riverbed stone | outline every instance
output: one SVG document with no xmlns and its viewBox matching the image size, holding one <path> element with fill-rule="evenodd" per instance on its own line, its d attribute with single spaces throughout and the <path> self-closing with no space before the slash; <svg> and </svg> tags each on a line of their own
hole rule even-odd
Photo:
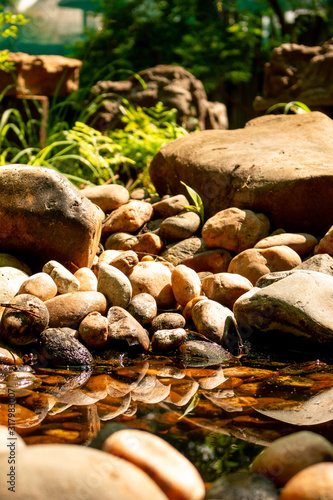
<svg viewBox="0 0 333 500">
<path fill-rule="evenodd" d="M 126 342 L 130 347 L 135 347 L 147 351 L 149 348 L 149 337 L 147 332 L 133 316 L 127 311 L 121 307 L 117 306 L 112 306 L 107 313 L 107 318 L 109 322 L 109 340 L 113 340 Z"/>
<path fill-rule="evenodd" d="M 322 462 L 310 466 L 302 470 L 290 479 L 283 489 L 279 498 L 281 500 L 320 500 L 322 499 L 333 500 L 333 464 L 330 462 Z"/>
<path fill-rule="evenodd" d="M 56 284 L 58 292 L 61 294 L 76 292 L 80 290 L 80 284 L 77 278 L 64 266 L 55 260 L 52 260 L 44 264 L 42 271 L 45 273 L 49 274 Z"/>
<path fill-rule="evenodd" d="M 103 445 L 103 450 L 125 459 L 141 468 L 158 484 L 170 500 L 203 500 L 205 496 L 205 487 L 203 481 L 195 467 L 179 452 L 171 445 L 161 438 L 153 434 L 139 430 L 129 429 L 125 429 L 114 433 L 106 439 Z"/>
<path fill-rule="evenodd" d="M 168 197 L 152 205 L 154 213 L 154 218 L 166 219 L 166 218 L 174 216 L 178 214 L 184 210 L 184 206 L 189 206 L 189 201 L 184 195 L 178 194 L 176 196 Z"/>
<path fill-rule="evenodd" d="M 209 299 L 216 301 L 232 310 L 235 302 L 239 297 L 248 291 L 253 287 L 252 283 L 246 278 L 238 274 L 226 273 L 219 273 L 214 275 L 205 277 L 202 281 L 202 290 Z"/>
<path fill-rule="evenodd" d="M 236 207 L 231 207 L 217 213 L 212 217 L 207 220 L 202 229 L 202 237 L 208 247 L 220 247 L 233 252 L 238 253 L 254 246 L 256 242 L 268 235 L 270 224 L 268 218 L 263 214 L 256 214 L 252 211 L 246 209 L 242 210 Z"/>
<path fill-rule="evenodd" d="M 57 293 L 57 286 L 51 276 L 43 272 L 37 273 L 31 276 L 24 281 L 20 287 L 17 293 L 20 294 L 30 294 L 35 296 L 44 301 L 54 297 Z"/>
<path fill-rule="evenodd" d="M 178 313 L 166 312 L 157 315 L 152 321 L 150 327 L 150 333 L 154 333 L 158 330 L 173 329 L 184 328 L 186 322 L 184 317 Z"/>
<path fill-rule="evenodd" d="M 136 231 L 141 228 L 144 224 L 150 220 L 153 214 L 153 208 L 148 202 L 133 200 L 113 211 L 103 222 L 103 236 L 106 236 L 112 233 L 121 232 L 127 232 L 131 233 Z"/>
<path fill-rule="evenodd" d="M 84 317 L 79 326 L 79 333 L 84 343 L 90 347 L 94 348 L 103 347 L 107 343 L 108 337 L 108 327 L 109 323 L 107 318 L 95 310 Z"/>
<path fill-rule="evenodd" d="M 228 273 L 234 273 L 239 274 L 245 277 L 254 285 L 260 277 L 271 272 L 280 271 L 286 271 L 292 269 L 303 262 L 300 257 L 294 250 L 286 246 L 282 245 L 265 249 L 259 249 L 253 248 L 245 250 L 234 257 L 231 261 L 228 267 Z"/>
<path fill-rule="evenodd" d="M 87 291 L 79 292 L 81 291 L 67 294 L 59 295 L 44 302 L 47 307 L 50 315 L 49 324 L 50 327 L 60 327 L 67 326 L 74 327 L 78 326 L 84 317 L 91 312 L 96 311 L 106 315 L 107 307 L 107 298 L 100 292 Z"/>
<path fill-rule="evenodd" d="M 244 208 L 267 215 L 273 227 L 281 227 L 290 232 L 306 232 L 310 234 L 324 233 L 331 227 L 333 218 L 333 207 L 331 203 L 333 195 L 333 146 L 330 139 L 333 133 L 333 120 L 320 112 L 293 115 L 267 115 L 256 118 L 248 122 L 244 128 L 235 130 L 214 130 L 197 132 L 170 142 L 161 148 L 152 160 L 149 171 L 153 183 L 158 193 L 162 196 L 168 192 L 175 194 L 186 194 L 186 188 L 181 184 L 182 180 L 197 192 L 202 199 L 207 219 L 222 210 L 231 207 Z"/>
<path fill-rule="evenodd" d="M 98 276 L 97 291 L 105 295 L 107 299 L 109 306 L 118 306 L 126 308 L 132 297 L 132 287 L 129 280 L 125 274 L 115 267 L 104 262 L 99 265 Z"/>
<path fill-rule="evenodd" d="M 68 498 L 75 496 L 92 500 L 99 500 L 105 498 L 112 500 L 167 500 L 167 497 L 150 477 L 139 468 L 128 461 L 102 451 L 82 446 L 63 444 L 44 444 L 25 447 L 17 456 L 17 468 L 20 472 L 16 478 L 15 499 L 22 500 L 27 499 L 27 483 L 29 487 L 29 497 L 33 500 L 56 500 Z M 8 490 L 8 484 L 4 481 L 0 482 L 0 494 L 2 499 L 9 500 L 13 498 L 13 492 Z M 7 459 L 6 454 L 0 454 L 1 469 L 6 471 Z"/>
<path fill-rule="evenodd" d="M 319 272 L 304 271 L 302 272 L 295 272 L 286 277 L 263 288 L 254 288 L 239 298 L 235 303 L 233 309 L 241 334 L 244 338 L 259 330 L 267 333 L 268 338 L 270 333 L 286 332 L 301 340 L 318 343 L 333 342 L 333 321 L 329 312 L 333 306 L 332 292 L 333 282 L 333 277 Z"/>
<path fill-rule="evenodd" d="M 83 267 L 79 269 L 74 273 L 75 278 L 79 281 L 80 286 L 79 290 L 82 291 L 97 291 L 97 278 L 93 271 L 89 268 L 85 267 Z"/>
<path fill-rule="evenodd" d="M 184 306 L 192 299 L 201 295 L 201 282 L 199 277 L 195 271 L 183 265 L 177 265 L 173 271 L 171 276 L 171 280 L 173 293 L 177 302 L 183 306 Z"/>
<path fill-rule="evenodd" d="M 314 248 L 317 243 L 317 239 L 315 236 L 305 233 L 282 233 L 270 236 L 269 236 L 257 242 L 254 246 L 254 248 L 268 248 L 276 246 L 284 245 L 289 247 L 295 251 L 301 256 L 309 254 Z"/>
<path fill-rule="evenodd" d="M 199 301 L 192 307 L 192 319 L 198 332 L 206 336 L 207 338 L 220 345 L 225 342 L 227 337 L 233 335 L 237 336 L 236 331 L 235 319 L 232 311 L 228 308 L 212 300 L 208 299 Z"/>
<path fill-rule="evenodd" d="M 103 212 L 107 213 L 111 212 L 116 209 L 125 204 L 129 201 L 129 195 L 128 190 L 124 187 L 120 185 L 116 184 L 106 184 L 102 185 L 94 186 L 89 186 L 81 190 L 81 194 L 87 197 L 90 201 L 94 203 L 101 208 Z"/>
<path fill-rule="evenodd" d="M 53 259 L 63 264 L 77 268 L 85 266 L 91 266 L 99 244 L 101 233 L 101 224 L 105 214 L 86 198 L 81 195 L 79 190 L 62 174 L 50 168 L 21 165 L 0 166 L 0 217 L 1 227 L 0 246 L 2 251 L 11 253 L 20 258 L 35 270 L 39 271 L 46 262 Z"/>
<path fill-rule="evenodd" d="M 184 259 L 181 263 L 189 267 L 194 270 L 198 273 L 203 272 L 210 272 L 214 274 L 226 272 L 229 264 L 232 259 L 232 254 L 228 251 L 224 249 L 214 249 L 199 253 L 190 257 Z"/>
<path fill-rule="evenodd" d="M 0 303 L 5 303 L 12 299 L 18 292 L 22 284 L 29 276 L 28 274 L 20 270 L 13 267 L 9 267 L 0 267 Z M 4 309 L 4 308 L 0 306 L 0 318 Z"/>
<path fill-rule="evenodd" d="M 140 293 L 147 293 L 153 296 L 157 304 L 157 308 L 166 308 L 171 307 L 175 304 L 175 300 L 172 288 L 171 276 L 171 272 L 168 267 L 158 262 L 154 262 L 144 261 L 145 262 L 140 262 L 134 267 L 132 273 L 128 276 L 132 286 L 133 296 L 134 296 Z"/>
<path fill-rule="evenodd" d="M 81 366 L 92 365 L 93 361 L 93 357 L 85 346 L 70 334 L 65 332 L 58 328 L 47 328 L 41 333 L 39 341 L 38 352 L 39 361 L 54 367 Z"/>
<path fill-rule="evenodd" d="M 161 257 L 162 257 L 170 262 L 175 266 L 182 263 L 186 259 L 190 258 L 202 252 L 209 250 L 207 246 L 204 242 L 202 238 L 195 237 L 191 237 L 182 241 L 168 245 L 166 249 L 161 253 Z"/>
<path fill-rule="evenodd" d="M 156 300 L 149 294 L 145 293 L 141 293 L 134 296 L 128 306 L 127 310 L 141 325 L 145 325 L 150 323 L 156 317 L 157 313 L 157 307 Z"/>
<path fill-rule="evenodd" d="M 159 230 L 159 234 L 162 239 L 169 241 L 179 241 L 190 237 L 196 233 L 200 226 L 201 222 L 200 216 L 192 211 L 187 212 L 178 214 L 174 216 L 164 219 L 160 226 Z"/>
<path fill-rule="evenodd" d="M 176 349 L 186 340 L 187 336 L 186 330 L 182 328 L 178 328 L 176 329 L 158 330 L 153 334 L 152 339 L 152 349 L 155 351 L 159 351 L 164 352 L 173 351 Z"/>
</svg>

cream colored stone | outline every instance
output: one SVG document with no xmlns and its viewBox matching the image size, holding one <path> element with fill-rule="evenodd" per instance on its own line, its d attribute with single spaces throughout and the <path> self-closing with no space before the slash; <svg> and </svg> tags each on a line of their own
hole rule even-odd
<svg viewBox="0 0 333 500">
<path fill-rule="evenodd" d="M 51 260 L 44 265 L 42 271 L 47 274 L 50 275 L 56 284 L 58 292 L 61 294 L 76 292 L 80 290 L 80 284 L 77 278 L 64 266 L 55 260 Z"/>
<path fill-rule="evenodd" d="M 333 226 L 331 226 L 324 236 L 319 242 L 317 246 L 316 246 L 314 250 L 314 254 L 321 254 L 326 253 L 332 256 L 333 256 Z"/>
<path fill-rule="evenodd" d="M 114 267 L 115 267 L 122 272 L 127 276 L 130 274 L 133 268 L 139 261 L 139 259 L 137 255 L 134 251 L 130 250 L 126 251 L 124 251 L 120 253 L 121 254 L 117 256 L 111 260 L 110 264 Z"/>
<path fill-rule="evenodd" d="M 257 242 L 254 246 L 254 248 L 260 248 L 260 249 L 273 247 L 283 245 L 288 246 L 296 252 L 301 256 L 305 255 L 311 252 L 317 243 L 317 239 L 315 236 L 305 233 L 287 233 L 285 232 L 283 233 L 269 236 Z"/>
<path fill-rule="evenodd" d="M 127 276 L 118 269 L 104 262 L 99 265 L 97 291 L 103 293 L 106 297 L 110 306 L 118 306 L 126 308 L 132 297 L 132 286 Z"/>
<path fill-rule="evenodd" d="M 172 446 L 158 436 L 140 430 L 126 429 L 114 433 L 104 442 L 103 449 L 109 453 L 113 454 L 125 459 L 139 467 L 147 473 L 160 487 L 165 493 L 170 500 L 203 500 L 205 496 L 205 486 L 196 468 L 179 452 Z"/>
<path fill-rule="evenodd" d="M 202 281 L 202 289 L 203 291 L 209 299 L 216 301 L 232 310 L 235 301 L 243 294 L 250 290 L 253 285 L 247 278 L 238 274 L 226 273 L 213 274 L 215 275 L 205 277 Z"/>
<path fill-rule="evenodd" d="M 156 300 L 149 294 L 145 293 L 141 293 L 133 297 L 130 303 L 127 308 L 128 312 L 142 325 L 145 325 L 149 323 L 156 317 L 157 313 L 157 307 Z"/>
<path fill-rule="evenodd" d="M 290 479 L 283 489 L 278 500 L 333 500 L 333 464 L 330 462 L 323 462 L 308 467 L 302 470 Z"/>
<path fill-rule="evenodd" d="M 206 336 L 207 338 L 220 345 L 225 341 L 227 337 L 235 332 L 236 328 L 234 316 L 231 310 L 215 301 L 209 299 L 198 301 L 192 308 L 192 319 L 198 332 Z"/>
<path fill-rule="evenodd" d="M 210 247 L 218 247 L 238 253 L 252 247 L 258 241 L 268 235 L 270 224 L 268 218 L 263 214 L 257 214 L 250 210 L 243 210 L 235 207 L 231 207 L 216 213 L 214 216 L 207 220 L 202 229 L 202 237 L 205 243 Z"/>
<path fill-rule="evenodd" d="M 167 308 L 171 307 L 176 303 L 172 289 L 171 278 L 171 273 L 169 269 L 161 263 L 155 262 L 139 262 L 133 269 L 132 273 L 129 275 L 129 279 L 132 285 L 133 295 L 134 296 L 140 293 L 147 293 L 153 296 L 159 308 Z"/>
<path fill-rule="evenodd" d="M 25 281 L 22 284 L 17 294 L 30 294 L 35 296 L 39 298 L 43 301 L 53 298 L 57 293 L 57 285 L 48 273 L 47 275 L 44 271 L 40 273 L 37 273 L 31 276 Z"/>
<path fill-rule="evenodd" d="M 22 284 L 29 276 L 25 272 L 15 268 L 11 267 L 0 267 L 0 303 L 8 302 L 10 300 L 16 295 L 20 288 Z M 0 318 L 4 308 L 0 306 Z"/>
<path fill-rule="evenodd" d="M 174 296 L 178 303 L 184 306 L 191 300 L 196 297 L 200 296 L 201 292 L 201 282 L 199 277 L 195 271 L 191 269 L 184 265 L 178 265 L 173 271 L 171 277 L 172 288 Z"/>
<path fill-rule="evenodd" d="M 302 263 L 300 256 L 293 250 L 286 246 L 282 245 L 265 249 L 249 249 L 242 252 L 232 259 L 228 268 L 228 272 L 239 274 L 245 277 L 254 285 L 260 277 L 266 274 L 277 271 L 285 271 L 293 268 Z"/>
<path fill-rule="evenodd" d="M 129 199 L 129 195 L 128 190 L 124 187 L 120 185 L 116 184 L 103 184 L 105 185 L 94 186 L 90 186 L 85 188 L 81 190 L 81 194 L 87 197 L 91 201 L 100 207 L 103 211 L 107 213 L 112 211 L 127 203 Z"/>
<path fill-rule="evenodd" d="M 74 275 L 78 280 L 80 284 L 80 286 L 79 290 L 82 291 L 96 291 L 97 289 L 97 280 L 96 276 L 90 268 L 84 267 L 79 269 L 74 273 Z"/>
</svg>

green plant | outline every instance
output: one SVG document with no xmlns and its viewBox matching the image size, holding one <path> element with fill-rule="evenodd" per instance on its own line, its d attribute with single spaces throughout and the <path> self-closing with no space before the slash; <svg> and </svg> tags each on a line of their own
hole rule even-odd
<svg viewBox="0 0 333 500">
<path fill-rule="evenodd" d="M 311 112 L 307 105 L 299 101 L 292 101 L 288 103 L 278 103 L 271 106 L 266 112 L 266 114 L 270 114 L 274 111 L 279 110 L 277 109 L 282 109 L 284 115 L 285 114 L 299 114 Z"/>
<path fill-rule="evenodd" d="M 187 185 L 182 181 L 181 180 L 181 184 L 183 184 L 188 192 L 191 198 L 194 203 L 194 207 L 193 205 L 187 206 L 184 205 L 183 207 L 188 209 L 198 214 L 200 217 L 202 224 L 204 224 L 204 206 L 201 198 L 197 192 L 189 186 Z"/>
<path fill-rule="evenodd" d="M 0 37 L 2 38 L 17 37 L 18 26 L 26 24 L 29 21 L 21 14 L 16 15 L 6 10 L 0 10 Z M 7 72 L 11 72 L 14 68 L 14 64 L 8 60 L 9 54 L 9 50 L 2 50 L 0 53 L 0 70 Z M 3 5 L 0 3 L 0 9 L 3 9 Z"/>
</svg>

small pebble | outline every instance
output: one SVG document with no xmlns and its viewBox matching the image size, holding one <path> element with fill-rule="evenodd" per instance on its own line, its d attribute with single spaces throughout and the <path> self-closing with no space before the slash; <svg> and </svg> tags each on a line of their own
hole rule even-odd
<svg viewBox="0 0 333 500">
<path fill-rule="evenodd" d="M 80 290 L 80 284 L 78 279 L 67 269 L 63 265 L 56 261 L 52 260 L 44 265 L 42 269 L 44 273 L 49 274 L 56 284 L 58 292 L 61 294 L 76 292 Z"/>
<path fill-rule="evenodd" d="M 40 300 L 45 301 L 54 297 L 57 293 L 57 286 L 52 277 L 44 272 L 40 272 L 42 273 L 37 273 L 31 276 L 25 281 L 22 284 L 17 294 L 30 294 L 35 296 L 39 298 Z"/>
<path fill-rule="evenodd" d="M 182 328 L 176 328 L 178 329 L 158 330 L 153 334 L 152 339 L 152 347 L 154 351 L 160 351 L 164 352 L 169 351 L 173 351 L 179 347 L 186 339 L 187 335 L 186 331 Z"/>
<path fill-rule="evenodd" d="M 79 328 L 79 332 L 82 339 L 84 343 L 90 347 L 94 348 L 103 347 L 107 343 L 108 335 L 108 327 L 109 323 L 106 317 L 97 312 L 90 312 L 81 322 Z"/>
<path fill-rule="evenodd" d="M 78 269 L 74 274 L 74 275 L 78 280 L 80 284 L 80 291 L 97 291 L 97 280 L 96 276 L 92 270 L 86 267 L 85 267 Z"/>
<path fill-rule="evenodd" d="M 149 294 L 145 293 L 141 293 L 133 297 L 127 308 L 127 310 L 141 325 L 145 325 L 149 323 L 156 317 L 157 311 L 157 305 L 155 299 Z"/>
</svg>

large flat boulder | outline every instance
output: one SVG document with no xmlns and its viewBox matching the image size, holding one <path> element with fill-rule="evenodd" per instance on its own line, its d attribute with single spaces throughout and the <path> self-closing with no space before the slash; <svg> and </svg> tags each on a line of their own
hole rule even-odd
<svg viewBox="0 0 333 500">
<path fill-rule="evenodd" d="M 171 142 L 164 146 L 155 156 L 150 167 L 151 179 L 160 195 L 186 193 L 181 181 L 192 187 L 201 197 L 204 203 L 206 219 L 219 211 L 232 207 L 248 209 L 266 214 L 274 227 L 281 227 L 290 232 L 306 232 L 317 235 L 326 232 L 333 223 L 333 120 L 319 112 L 298 115 L 266 115 L 250 121 L 243 129 L 231 130 L 210 130 L 194 133 Z"/>
<path fill-rule="evenodd" d="M 30 265 L 33 270 L 41 269 L 44 264 L 50 260 L 56 260 L 72 270 L 82 267 L 91 267 L 100 240 L 102 220 L 105 214 L 95 205 L 84 196 L 80 192 L 66 177 L 54 170 L 43 167 L 35 167 L 23 165 L 0 166 L 0 250 L 15 255 Z"/>
</svg>

